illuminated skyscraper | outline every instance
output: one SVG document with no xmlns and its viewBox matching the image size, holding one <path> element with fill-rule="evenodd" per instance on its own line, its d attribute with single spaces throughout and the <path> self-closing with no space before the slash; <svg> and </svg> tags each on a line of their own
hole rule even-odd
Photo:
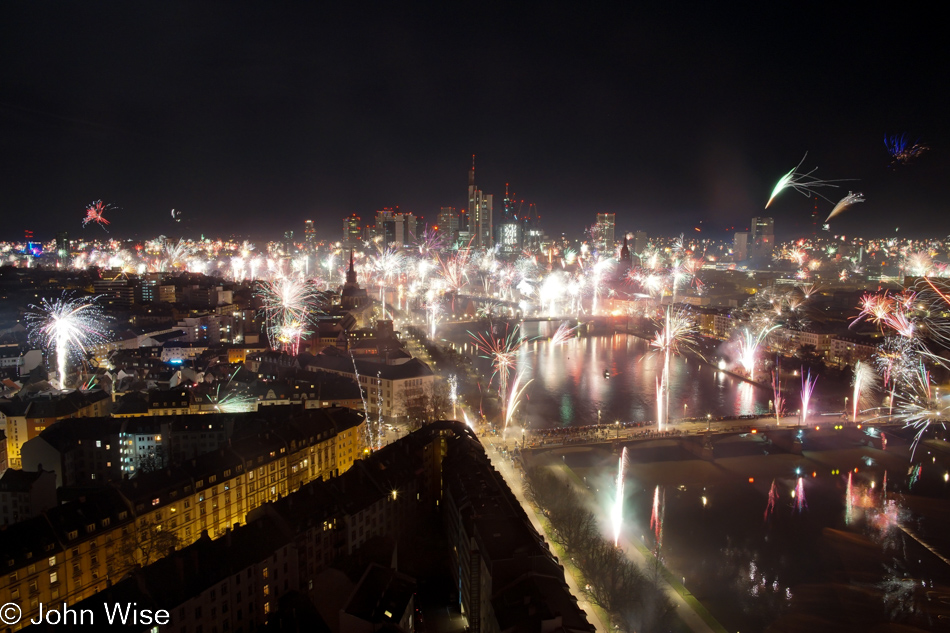
<svg viewBox="0 0 950 633">
<path fill-rule="evenodd" d="M 376 237 L 381 236 L 383 246 L 395 245 L 399 247 L 409 245 L 416 239 L 416 217 L 411 213 L 404 213 L 398 212 L 398 207 L 394 208 L 385 208 L 376 212 Z"/>
<path fill-rule="evenodd" d="M 305 223 L 304 234 L 306 243 L 311 244 L 316 241 L 316 235 L 314 227 L 312 220 L 306 220 Z"/>
<path fill-rule="evenodd" d="M 615 241 L 615 213 L 598 213 L 596 222 L 592 229 L 592 239 L 595 247 L 603 253 L 609 254 L 613 252 Z"/>
<path fill-rule="evenodd" d="M 457 213 L 455 207 L 441 207 L 438 218 L 438 230 L 444 237 L 444 246 L 449 247 L 455 244 L 458 239 L 459 229 L 459 218 Z"/>
<path fill-rule="evenodd" d="M 523 237 L 523 228 L 522 224 L 519 220 L 518 213 L 513 195 L 509 194 L 508 185 L 506 182 L 506 189 L 503 204 L 503 211 L 501 220 L 495 227 L 495 243 L 501 245 L 502 252 L 513 253 L 520 251 L 522 247 Z"/>
<path fill-rule="evenodd" d="M 343 219 L 343 240 L 344 244 L 350 247 L 357 245 L 360 241 L 362 237 L 361 225 L 361 218 L 355 214 Z"/>
<path fill-rule="evenodd" d="M 493 195 L 484 193 L 475 186 L 475 167 L 473 154 L 473 162 L 469 173 L 468 186 L 468 206 L 466 228 L 472 240 L 472 246 L 476 248 L 491 248 L 493 243 L 492 202 Z"/>
</svg>

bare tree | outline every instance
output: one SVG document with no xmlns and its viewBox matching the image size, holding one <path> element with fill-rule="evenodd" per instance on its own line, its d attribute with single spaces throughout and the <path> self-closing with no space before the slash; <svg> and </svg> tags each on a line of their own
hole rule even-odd
<svg viewBox="0 0 950 633">
<path fill-rule="evenodd" d="M 146 473 L 161 470 L 167 466 L 166 452 L 163 446 L 158 446 L 146 456 L 139 459 L 138 468 L 140 473 Z"/>
<path fill-rule="evenodd" d="M 143 525 L 130 526 L 127 532 L 123 534 L 116 548 L 117 562 L 121 570 L 126 570 L 137 565 L 144 567 L 167 555 L 181 546 L 181 539 L 173 532 L 162 529 L 160 524 L 147 522 Z"/>
</svg>

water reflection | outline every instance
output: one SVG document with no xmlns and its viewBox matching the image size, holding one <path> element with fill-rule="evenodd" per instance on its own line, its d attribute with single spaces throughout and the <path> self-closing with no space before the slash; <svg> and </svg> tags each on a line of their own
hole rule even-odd
<svg viewBox="0 0 950 633">
<path fill-rule="evenodd" d="M 534 428 L 594 424 L 599 410 L 604 423 L 656 420 L 656 386 L 662 367 L 662 358 L 650 352 L 648 341 L 631 336 L 617 335 L 572 338 L 561 344 L 552 344 L 547 340 L 538 340 L 522 347 L 518 358 L 519 366 L 526 369 L 528 378 L 534 378 L 524 411 L 530 425 Z M 705 418 L 708 413 L 714 417 L 769 413 L 770 391 L 748 383 L 693 359 L 672 357 L 670 379 L 671 384 L 670 415 L 673 423 L 685 417 Z M 476 357 L 475 366 L 486 376 L 491 374 L 490 362 Z M 535 335 L 526 328 L 526 336 Z"/>
</svg>

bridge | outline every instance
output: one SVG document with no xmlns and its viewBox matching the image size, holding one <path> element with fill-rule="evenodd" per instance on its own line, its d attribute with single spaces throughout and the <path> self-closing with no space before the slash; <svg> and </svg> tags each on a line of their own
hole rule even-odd
<svg viewBox="0 0 950 633">
<path fill-rule="evenodd" d="M 600 428 L 585 432 L 581 429 L 562 434 L 542 431 L 529 431 L 520 438 L 514 437 L 508 440 L 519 445 L 526 461 L 543 453 L 567 448 L 619 453 L 624 447 L 633 450 L 651 445 L 672 444 L 697 458 L 708 460 L 716 459 L 735 447 L 737 438 L 744 442 L 757 444 L 763 452 L 783 452 L 797 454 L 830 441 L 839 442 L 858 446 L 863 445 L 881 449 L 887 436 L 902 446 L 909 446 L 914 430 L 902 432 L 907 427 L 902 423 L 883 423 L 845 422 L 829 417 L 814 424 L 799 426 L 797 418 L 783 418 L 777 425 L 774 418 L 742 419 L 713 423 L 712 427 L 705 422 L 689 422 L 672 425 L 666 431 L 657 431 L 655 426 Z"/>
</svg>

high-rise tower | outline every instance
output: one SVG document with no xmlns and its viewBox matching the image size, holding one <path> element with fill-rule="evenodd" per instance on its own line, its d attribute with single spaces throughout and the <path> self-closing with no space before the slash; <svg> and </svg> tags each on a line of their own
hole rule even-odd
<svg viewBox="0 0 950 633">
<path fill-rule="evenodd" d="M 750 240 L 752 249 L 752 258 L 758 263 L 762 263 L 771 261 L 775 243 L 774 232 L 774 220 L 770 217 L 752 217 Z"/>
<path fill-rule="evenodd" d="M 464 224 L 472 240 L 472 245 L 476 248 L 492 248 L 492 195 L 483 193 L 475 184 L 475 158 L 473 154 L 473 160 L 468 179 L 468 208 L 465 220 L 460 223 L 460 230 Z"/>
<path fill-rule="evenodd" d="M 615 213 L 597 213 L 592 239 L 595 247 L 603 253 L 612 253 L 614 249 L 615 235 Z"/>
</svg>

